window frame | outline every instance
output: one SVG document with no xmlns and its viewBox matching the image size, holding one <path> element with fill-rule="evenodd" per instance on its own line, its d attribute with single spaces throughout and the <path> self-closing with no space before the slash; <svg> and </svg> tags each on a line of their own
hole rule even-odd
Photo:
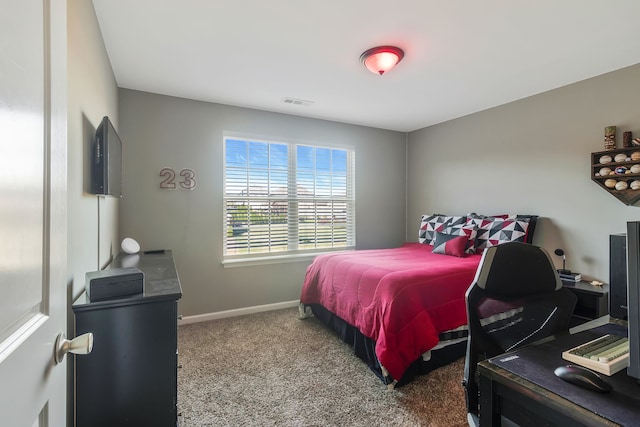
<svg viewBox="0 0 640 427">
<path fill-rule="evenodd" d="M 223 154 L 222 158 L 223 168 L 223 200 L 222 207 L 223 215 L 222 264 L 226 267 L 268 264 L 309 260 L 321 253 L 355 250 L 356 236 L 355 161 L 355 149 L 352 145 L 313 142 L 298 140 L 291 140 L 284 138 L 269 138 L 250 136 L 246 134 L 225 132 L 223 136 Z M 247 143 L 253 142 L 269 144 L 285 144 L 288 148 L 288 155 L 287 169 L 288 179 L 286 200 L 288 208 L 287 234 L 288 248 L 283 251 L 271 251 L 243 254 L 228 254 L 228 201 L 239 197 L 227 194 L 227 143 L 229 139 L 243 141 Z M 314 193 L 313 197 L 304 199 L 316 201 L 341 201 L 347 205 L 345 216 L 345 225 L 346 241 L 344 246 L 303 249 L 296 248 L 299 238 L 298 229 L 300 224 L 297 220 L 291 223 L 291 218 L 298 218 L 297 206 L 301 199 L 296 191 L 297 185 L 296 175 L 301 171 L 296 164 L 297 154 L 299 147 L 308 147 L 324 149 L 342 150 L 346 151 L 346 195 L 342 198 L 334 196 L 322 197 Z M 245 200 L 272 200 L 277 199 L 269 194 L 264 198 L 247 196 Z M 332 226 L 330 235 L 334 236 L 335 230 Z M 313 172 L 317 174 L 318 169 L 314 167 Z M 295 242 L 294 250 L 291 242 Z M 292 231 L 297 232 L 292 236 Z M 296 210 L 292 208 L 295 204 Z"/>
</svg>

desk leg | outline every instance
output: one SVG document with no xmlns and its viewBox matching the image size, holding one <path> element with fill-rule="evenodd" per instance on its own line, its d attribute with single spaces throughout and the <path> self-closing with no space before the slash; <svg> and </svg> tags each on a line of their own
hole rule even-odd
<svg viewBox="0 0 640 427">
<path fill-rule="evenodd" d="M 480 411 L 479 415 L 480 427 L 488 427 L 499 426 L 501 417 L 499 412 L 497 395 L 495 390 L 494 381 L 487 377 L 480 374 L 479 379 L 479 386 L 480 394 L 479 399 Z"/>
</svg>

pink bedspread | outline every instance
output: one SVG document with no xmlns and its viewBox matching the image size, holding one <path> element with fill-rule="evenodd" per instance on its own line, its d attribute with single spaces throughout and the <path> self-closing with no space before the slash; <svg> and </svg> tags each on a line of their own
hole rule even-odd
<svg viewBox="0 0 640 427">
<path fill-rule="evenodd" d="M 416 243 L 407 243 L 401 247 L 392 249 L 366 250 L 319 255 L 307 269 L 300 301 L 304 304 L 319 304 L 358 329 L 366 336 L 375 340 L 378 360 L 396 380 L 400 379 L 409 365 L 437 344 L 440 332 L 456 328 L 467 323 L 464 296 L 474 277 L 481 255 L 470 255 L 464 258 L 431 253 L 432 246 Z"/>
</svg>

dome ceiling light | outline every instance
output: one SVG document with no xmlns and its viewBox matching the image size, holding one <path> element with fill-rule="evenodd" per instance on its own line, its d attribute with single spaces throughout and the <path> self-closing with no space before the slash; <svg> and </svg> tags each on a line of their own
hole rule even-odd
<svg viewBox="0 0 640 427">
<path fill-rule="evenodd" d="M 360 60 L 369 71 L 376 74 L 382 75 L 390 70 L 403 59 L 404 53 L 402 49 L 394 46 L 377 46 L 366 51 L 360 56 Z"/>
</svg>

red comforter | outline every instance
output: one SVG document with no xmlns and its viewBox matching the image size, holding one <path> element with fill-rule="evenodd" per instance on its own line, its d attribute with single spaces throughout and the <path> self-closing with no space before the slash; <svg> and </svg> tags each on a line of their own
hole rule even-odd
<svg viewBox="0 0 640 427">
<path fill-rule="evenodd" d="M 318 256 L 307 269 L 300 301 L 304 304 L 319 304 L 358 329 L 366 336 L 375 340 L 378 360 L 396 380 L 400 379 L 409 365 L 437 344 L 440 332 L 456 328 L 467 323 L 464 296 L 474 277 L 481 255 L 470 255 L 464 258 L 431 253 L 432 246 L 416 243 L 407 243 L 400 248 L 336 253 Z"/>
</svg>

